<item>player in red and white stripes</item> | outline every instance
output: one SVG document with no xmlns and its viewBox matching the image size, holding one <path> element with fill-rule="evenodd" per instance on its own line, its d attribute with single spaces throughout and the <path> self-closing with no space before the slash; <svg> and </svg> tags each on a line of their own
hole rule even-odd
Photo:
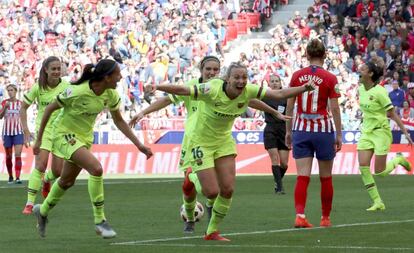
<svg viewBox="0 0 414 253">
<path fill-rule="evenodd" d="M 293 146 L 293 157 L 295 158 L 298 175 L 295 190 L 295 206 L 296 212 L 295 227 L 300 228 L 312 227 L 305 217 L 305 210 L 307 195 L 307 190 L 310 180 L 313 158 L 317 157 L 319 168 L 319 173 L 321 184 L 321 193 L 322 215 L 320 226 L 326 227 L 331 226 L 330 218 L 333 196 L 332 173 L 333 162 L 336 152 L 340 150 L 342 141 L 340 109 L 338 103 L 339 91 L 337 85 L 337 77 L 323 68 L 324 60 L 326 56 L 326 52 L 325 47 L 321 41 L 317 39 L 313 39 L 308 44 L 306 50 L 307 57 L 311 65 L 295 72 L 292 77 L 290 85 L 292 87 L 302 86 L 311 82 L 315 84 L 315 90 L 303 93 L 294 98 L 288 100 L 286 112 L 286 116 L 292 116 L 295 100 L 297 103 L 297 113 L 293 125 L 288 121 L 286 125 L 286 144 L 288 147 Z M 328 112 L 328 101 L 330 110 L 332 112 L 333 124 Z"/>
<path fill-rule="evenodd" d="M 12 184 L 14 180 L 13 175 L 13 163 L 12 159 L 13 155 L 13 148 L 14 146 L 15 158 L 15 174 L 16 178 L 15 183 L 17 184 L 21 184 L 20 176 L 22 164 L 21 155 L 22 149 L 24 142 L 24 138 L 22 126 L 20 120 L 20 110 L 22 102 L 16 98 L 17 86 L 13 84 L 9 84 L 6 88 L 10 99 L 3 100 L 1 104 L 0 115 L 0 119 L 4 118 L 2 134 L 3 138 L 3 144 L 5 149 L 6 157 L 6 165 L 9 176 L 8 184 Z"/>
</svg>

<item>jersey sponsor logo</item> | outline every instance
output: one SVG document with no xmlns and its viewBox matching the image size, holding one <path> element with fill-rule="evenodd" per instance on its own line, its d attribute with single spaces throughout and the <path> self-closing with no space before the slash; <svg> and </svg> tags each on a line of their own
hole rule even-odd
<svg viewBox="0 0 414 253">
<path fill-rule="evenodd" d="M 215 111 L 214 110 L 214 114 L 218 116 L 218 117 L 227 118 L 235 118 L 240 116 L 242 114 L 226 114 Z"/>
</svg>

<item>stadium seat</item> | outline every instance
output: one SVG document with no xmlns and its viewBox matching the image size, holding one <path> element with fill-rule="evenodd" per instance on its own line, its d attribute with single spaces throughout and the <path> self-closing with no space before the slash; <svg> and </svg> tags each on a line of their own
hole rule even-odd
<svg viewBox="0 0 414 253">
<path fill-rule="evenodd" d="M 249 28 L 259 28 L 260 24 L 260 13 L 247 13 L 247 16 L 249 20 Z"/>
<path fill-rule="evenodd" d="M 237 34 L 240 35 L 247 34 L 248 32 L 248 21 L 245 19 L 238 19 L 236 20 Z"/>
<path fill-rule="evenodd" d="M 229 42 L 237 38 L 238 33 L 237 32 L 237 27 L 234 25 L 230 26 L 227 26 L 226 33 L 226 42 Z"/>
</svg>

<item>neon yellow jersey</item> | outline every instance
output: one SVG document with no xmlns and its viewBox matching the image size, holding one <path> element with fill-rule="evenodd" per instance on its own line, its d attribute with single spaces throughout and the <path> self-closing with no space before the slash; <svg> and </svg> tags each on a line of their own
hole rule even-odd
<svg viewBox="0 0 414 253">
<path fill-rule="evenodd" d="M 387 111 L 393 108 L 393 106 L 388 94 L 385 88 L 379 85 L 377 85 L 368 90 L 365 89 L 364 85 L 361 84 L 358 90 L 360 104 L 360 108 L 363 113 L 363 120 L 361 130 L 361 132 L 371 132 L 375 129 L 382 128 L 386 128 L 390 129 L 390 125 L 387 116 Z"/>
<path fill-rule="evenodd" d="M 199 101 L 195 100 L 192 100 L 191 97 L 187 96 L 182 96 L 170 94 L 168 96 L 173 103 L 176 104 L 183 102 L 187 112 L 185 124 L 186 126 L 191 124 L 192 122 L 192 116 L 197 110 L 198 105 Z M 200 79 L 193 79 L 185 83 L 185 85 L 191 87 L 195 85 L 199 85 Z"/>
<path fill-rule="evenodd" d="M 34 103 L 38 104 L 38 113 L 36 119 L 36 131 L 38 130 L 43 115 L 46 107 L 48 105 L 55 100 L 56 96 L 65 90 L 70 84 L 66 80 L 61 79 L 61 81 L 56 87 L 47 89 L 48 90 L 41 89 L 38 83 L 35 83 L 27 93 L 25 94 L 23 99 L 26 104 L 30 105 Z M 50 127 L 58 115 L 60 111 L 55 111 L 51 116 L 49 121 L 46 127 Z"/>
<path fill-rule="evenodd" d="M 119 110 L 120 102 L 120 97 L 115 89 L 106 89 L 102 95 L 98 96 L 90 89 L 89 80 L 79 85 L 69 85 L 66 90 L 57 96 L 56 100 L 63 109 L 54 123 L 56 132 L 70 133 L 77 134 L 75 136 L 86 143 L 93 143 L 93 128 L 98 114 L 107 108 L 111 111 Z"/>
<path fill-rule="evenodd" d="M 252 99 L 262 99 L 266 92 L 266 88 L 252 84 L 247 84 L 242 93 L 236 98 L 232 100 L 224 92 L 226 83 L 220 79 L 213 79 L 206 83 L 191 87 L 191 98 L 195 100 L 200 100 L 199 106 L 195 116 L 194 117 L 195 121 L 190 133 L 189 133 L 192 143 L 201 143 L 205 146 L 219 145 L 232 138 L 231 130 L 235 119 L 245 112 L 249 102 Z"/>
</svg>

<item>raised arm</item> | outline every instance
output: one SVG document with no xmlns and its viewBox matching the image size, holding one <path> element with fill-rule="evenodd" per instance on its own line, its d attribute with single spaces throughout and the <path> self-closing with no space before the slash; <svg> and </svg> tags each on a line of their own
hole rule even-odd
<svg viewBox="0 0 414 253">
<path fill-rule="evenodd" d="M 137 114 L 132 118 L 128 124 L 130 127 L 134 127 L 137 122 L 139 121 L 146 115 L 164 108 L 171 104 L 172 102 L 169 97 L 165 96 L 157 100 L 149 106 Z"/>
<path fill-rule="evenodd" d="M 267 89 L 264 98 L 269 99 L 280 100 L 289 98 L 294 97 L 306 91 L 311 91 L 315 89 L 315 87 L 314 83 L 310 81 L 306 84 L 301 86 L 295 87 L 279 90 L 275 90 Z"/>
<path fill-rule="evenodd" d="M 153 154 L 150 148 L 147 147 L 139 141 L 139 140 L 125 121 L 122 116 L 119 110 L 113 110 L 115 111 L 110 111 L 111 115 L 116 126 L 139 150 L 146 155 L 147 159 L 149 159 Z"/>
<path fill-rule="evenodd" d="M 190 96 L 191 94 L 191 88 L 187 86 L 181 85 L 162 84 L 155 86 L 155 89 L 161 91 L 171 94 L 186 96 Z"/>
<path fill-rule="evenodd" d="M 413 142 L 411 138 L 409 133 L 402 122 L 399 116 L 395 113 L 395 109 L 393 108 L 392 108 L 387 111 L 387 115 L 388 117 L 396 122 L 400 129 L 406 137 L 408 141 L 411 146 L 413 145 Z"/>
<path fill-rule="evenodd" d="M 341 118 L 341 114 L 339 105 L 338 100 L 337 98 L 330 98 L 330 108 L 332 113 L 333 119 L 335 125 L 336 133 L 336 138 L 335 143 L 336 147 L 335 148 L 337 152 L 341 149 L 342 143 L 342 131 Z"/>
<path fill-rule="evenodd" d="M 36 141 L 34 146 L 33 147 L 33 152 L 35 155 L 39 154 L 44 130 L 53 112 L 61 108 L 57 102 L 55 101 L 51 103 L 45 108 L 45 110 L 39 127 Z"/>
<path fill-rule="evenodd" d="M 23 101 L 22 104 L 20 111 L 20 118 L 23 129 L 24 135 L 24 143 L 27 148 L 30 142 L 30 133 L 27 122 L 27 109 L 31 106 Z"/>
</svg>

